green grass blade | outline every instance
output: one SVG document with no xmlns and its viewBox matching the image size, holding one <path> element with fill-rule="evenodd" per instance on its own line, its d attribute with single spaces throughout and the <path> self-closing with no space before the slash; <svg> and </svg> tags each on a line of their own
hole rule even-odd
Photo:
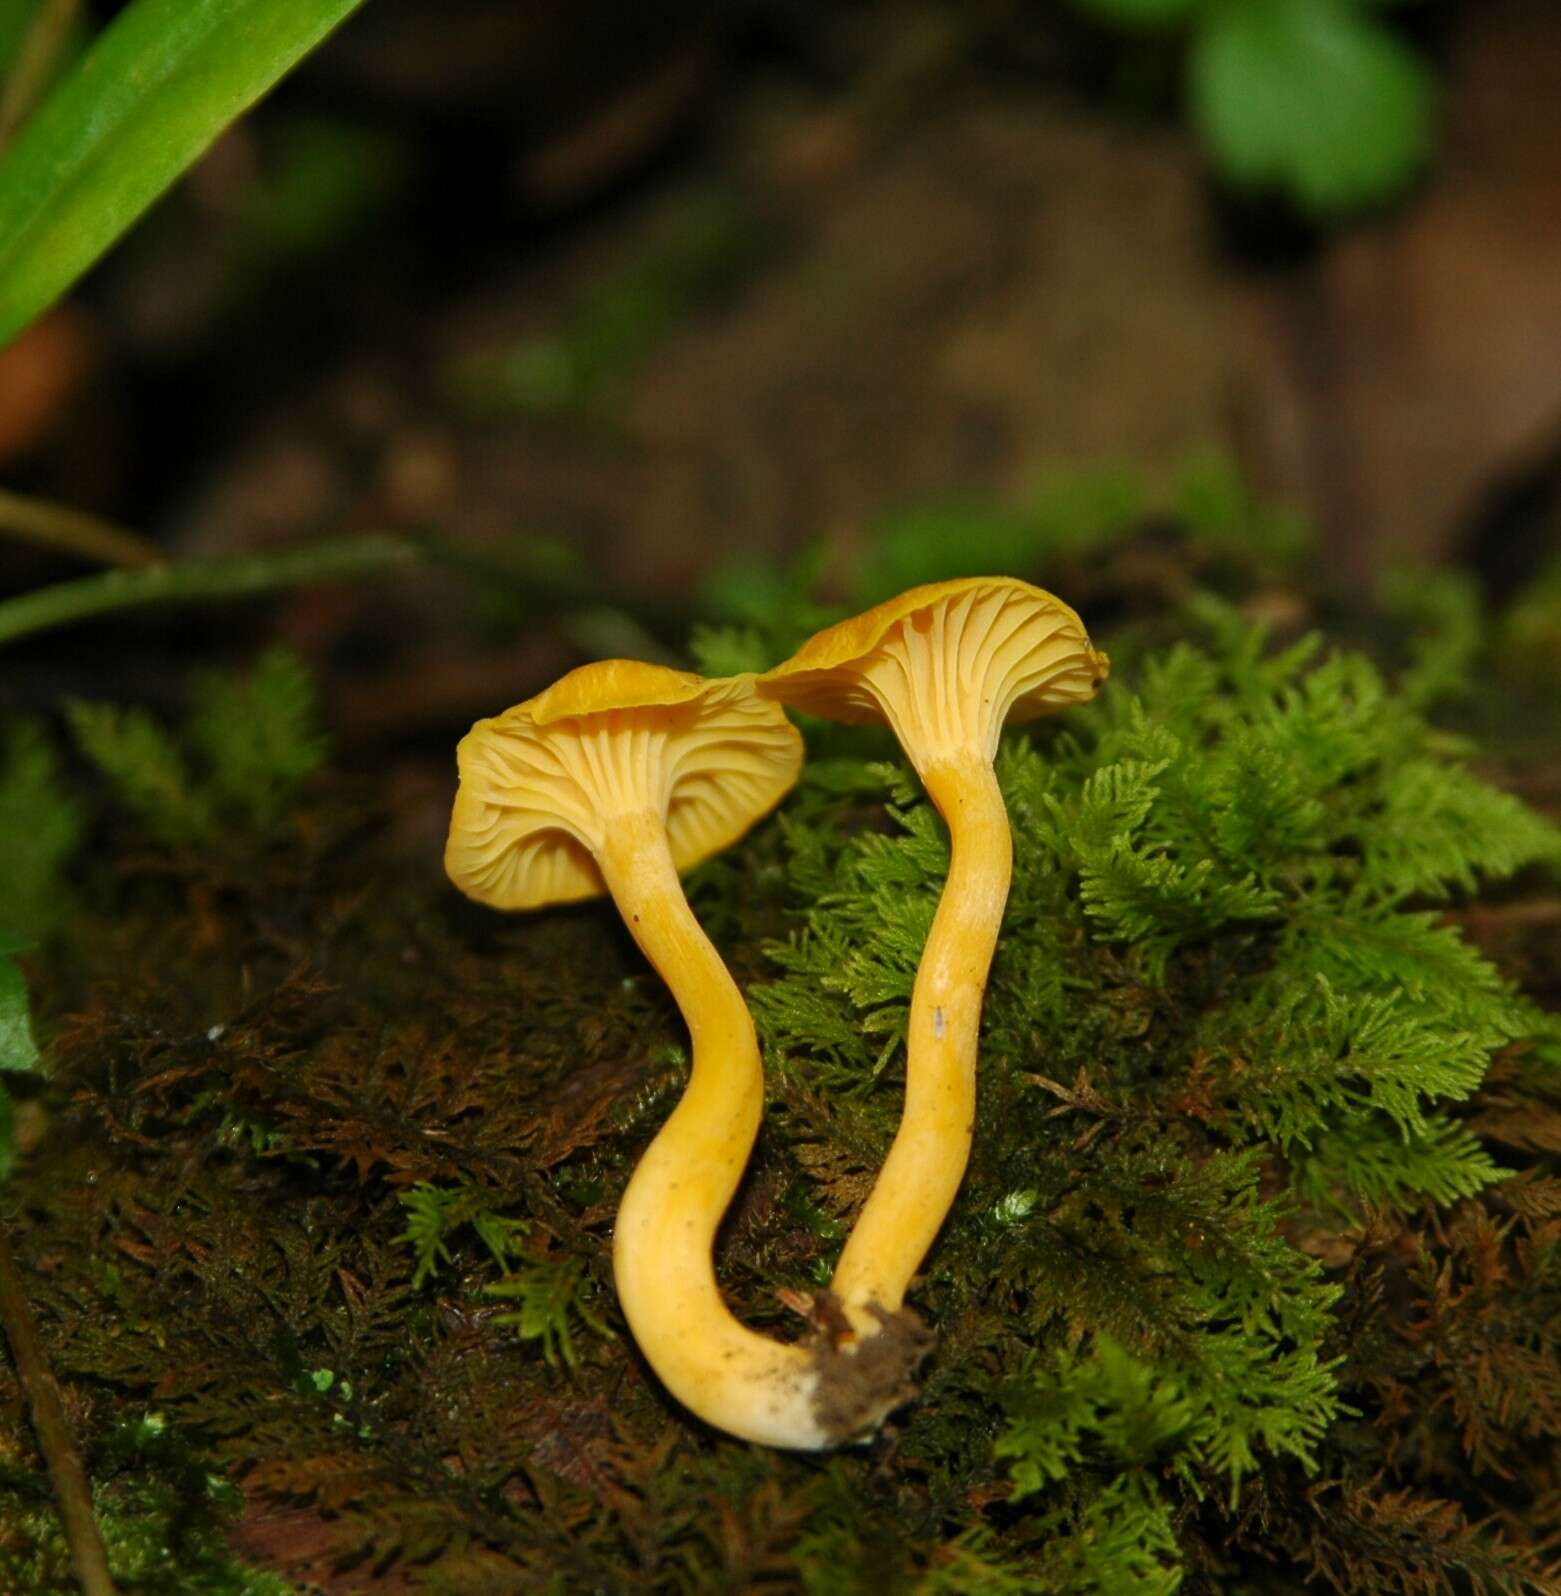
<svg viewBox="0 0 1561 1596">
<path fill-rule="evenodd" d="M 359 0 L 132 0 L 19 132 L 0 164 L 0 345 L 8 341 L 70 286 L 206 150 L 216 137 L 363 2 Z"/>
<path fill-rule="evenodd" d="M 410 565 L 421 556 L 418 547 L 407 539 L 384 533 L 351 535 L 281 550 L 190 560 L 100 573 L 26 593 L 0 603 L 0 646 L 46 629 L 132 608 L 223 600 L 295 586 L 346 579 Z"/>
</svg>

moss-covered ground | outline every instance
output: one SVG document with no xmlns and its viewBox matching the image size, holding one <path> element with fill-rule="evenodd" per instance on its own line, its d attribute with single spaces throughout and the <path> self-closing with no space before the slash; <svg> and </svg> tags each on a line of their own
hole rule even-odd
<svg viewBox="0 0 1561 1596">
<path fill-rule="evenodd" d="M 1561 842 L 1548 820 L 1492 783 L 1453 723 L 1535 726 L 1496 669 L 1516 648 L 1457 583 L 1427 581 L 1371 607 L 1320 609 L 1291 562 L 1293 528 L 1224 497 L 1117 538 L 1015 521 L 1010 563 L 1077 601 L 1118 661 L 1103 699 L 1006 746 L 999 769 L 1016 827 L 1016 880 L 987 1002 L 972 1171 L 912 1301 L 938 1334 L 917 1399 L 872 1447 L 828 1457 L 785 1457 L 708 1432 L 669 1401 L 625 1334 L 608 1258 L 617 1195 L 681 1087 L 686 1057 L 679 1015 L 606 906 L 507 919 L 465 903 L 399 839 L 378 787 L 332 767 L 304 672 L 273 654 L 246 677 L 195 681 L 186 722 L 79 706 L 65 726 L 13 730 L 0 797 L 12 822 L 3 845 L 35 949 L 23 958 L 49 1075 L 16 1084 L 19 1162 L 4 1194 L 26 1287 L 83 1447 L 116 1574 L 139 1593 L 333 1591 L 1166 1592 L 1552 1592 L 1561 1513 L 1561 1038 L 1552 908 Z M 823 1284 L 897 1118 L 906 999 L 947 856 L 943 830 L 887 744 L 867 734 L 811 727 L 809 772 L 779 815 L 692 879 L 692 901 L 752 998 L 767 1054 L 770 1104 L 756 1156 L 721 1237 L 719 1273 L 741 1319 L 784 1337 L 804 1328 L 779 1295 Z M 10 1367 L 0 1368 L 0 1590 L 71 1589 L 43 1469 Z M 731 599 L 741 618 L 696 640 L 707 669 L 769 663 L 806 618 L 797 586 L 748 576 Z M 892 529 L 864 589 L 927 575 L 958 541 L 924 520 Z M 1539 771 L 1532 736 L 1506 775 Z"/>
</svg>

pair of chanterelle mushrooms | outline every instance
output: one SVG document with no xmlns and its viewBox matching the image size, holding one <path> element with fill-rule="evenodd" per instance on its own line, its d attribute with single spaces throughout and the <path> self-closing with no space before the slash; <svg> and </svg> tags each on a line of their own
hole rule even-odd
<svg viewBox="0 0 1561 1596">
<path fill-rule="evenodd" d="M 693 1065 L 685 1094 L 632 1175 L 618 1212 L 613 1267 L 623 1313 L 645 1357 L 673 1395 L 712 1426 L 766 1445 L 814 1450 L 868 1438 L 911 1392 L 909 1378 L 929 1339 L 902 1299 L 956 1194 L 971 1148 L 980 1008 L 1011 878 L 1011 831 L 992 765 L 1001 728 L 1090 698 L 1109 669 L 1075 612 L 1046 592 L 1012 579 L 973 579 L 922 587 L 820 633 L 767 674 L 714 679 L 633 661 L 605 661 L 575 669 L 541 694 L 474 728 L 458 747 L 460 778 L 446 857 L 448 874 L 467 895 L 500 909 L 529 909 L 610 892 L 637 944 L 671 989 L 691 1031 Z M 813 1301 L 814 1334 L 802 1344 L 786 1344 L 744 1328 L 723 1304 L 712 1267 L 714 1235 L 741 1177 L 759 1128 L 764 1085 L 754 1026 L 741 993 L 689 908 L 678 874 L 728 845 L 777 804 L 798 778 L 803 745 L 780 705 L 844 721 L 889 723 L 950 830 L 952 865 L 916 977 L 909 1018 L 905 1113 L 882 1172 L 843 1251 L 829 1291 Z"/>
</svg>

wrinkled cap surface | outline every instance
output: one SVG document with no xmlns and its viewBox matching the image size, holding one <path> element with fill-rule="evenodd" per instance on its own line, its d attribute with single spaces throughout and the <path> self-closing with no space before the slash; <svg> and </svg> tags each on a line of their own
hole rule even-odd
<svg viewBox="0 0 1561 1596">
<path fill-rule="evenodd" d="M 782 799 L 801 768 L 801 740 L 778 706 L 755 695 L 752 676 L 714 679 L 634 661 L 610 660 L 578 668 L 535 697 L 491 719 L 478 721 L 457 748 L 459 783 L 444 860 L 451 879 L 466 895 L 496 908 L 523 909 L 588 898 L 606 890 L 594 856 L 616 817 L 649 811 L 664 817 L 674 865 L 684 871 L 732 843 Z"/>
<path fill-rule="evenodd" d="M 1109 671 L 1109 659 L 1093 647 L 1077 612 L 1048 592 L 1018 580 L 997 577 L 964 579 L 918 587 L 813 636 L 793 657 L 759 678 L 759 692 L 808 712 L 850 723 L 890 722 L 914 759 L 918 749 L 946 750 L 971 740 L 991 750 L 1005 721 L 1027 721 L 1092 698 Z"/>
</svg>

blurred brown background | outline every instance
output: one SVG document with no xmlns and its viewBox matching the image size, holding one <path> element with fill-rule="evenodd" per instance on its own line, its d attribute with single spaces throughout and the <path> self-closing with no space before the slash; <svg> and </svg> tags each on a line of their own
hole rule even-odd
<svg viewBox="0 0 1561 1596">
<path fill-rule="evenodd" d="M 702 606 L 701 582 L 736 553 L 777 561 L 822 538 L 829 562 L 853 557 L 884 508 L 951 495 L 1011 496 L 1050 466 L 1126 458 L 1154 477 L 1210 444 L 1232 450 L 1256 484 L 1314 518 L 1329 573 L 1353 583 L 1402 556 L 1468 561 L 1497 594 L 1512 590 L 1557 544 L 1561 470 L 1561 10 L 1543 0 L 1413 6 L 1392 19 L 1439 81 L 1438 146 L 1424 175 L 1394 201 L 1327 226 L 1213 180 L 1158 42 L 1134 43 L 1062 4 L 818 5 L 805 0 L 639 7 L 608 1 L 375 0 L 231 134 L 72 296 L 0 357 L 0 480 L 129 526 L 170 554 L 210 554 L 368 528 L 423 529 L 500 560 L 569 618 L 485 612 L 448 574 L 299 594 L 257 609 L 127 619 L 52 636 L 15 655 L 7 697 L 26 705 L 70 691 L 156 692 L 192 651 L 224 651 L 279 632 L 317 660 L 328 657 L 348 744 L 435 735 L 530 689 L 583 653 L 676 647 Z M 0 544 L 0 585 L 14 593 L 79 572 L 68 559 Z"/>
</svg>

